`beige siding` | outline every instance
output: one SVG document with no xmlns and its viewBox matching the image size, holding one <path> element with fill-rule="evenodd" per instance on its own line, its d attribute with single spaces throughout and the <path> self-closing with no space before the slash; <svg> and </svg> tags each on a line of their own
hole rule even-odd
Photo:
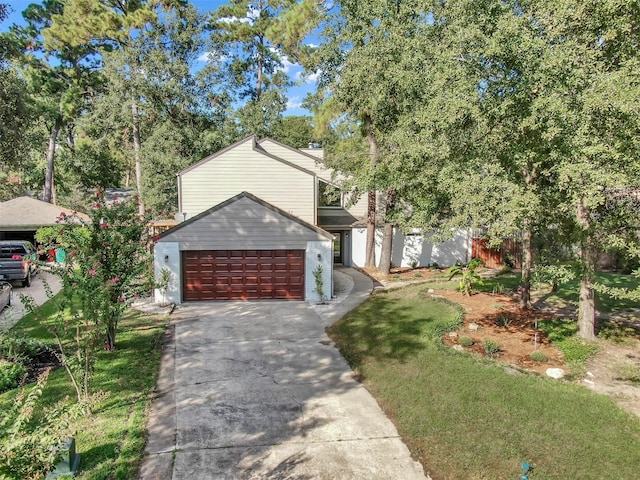
<svg viewBox="0 0 640 480">
<path fill-rule="evenodd" d="M 333 178 L 333 170 L 325 167 L 314 159 L 290 149 L 282 146 L 275 142 L 266 139 L 260 142 L 260 146 L 270 153 L 281 158 L 306 169 L 315 172 L 319 178 L 339 186 L 341 181 L 341 176 L 339 175 Z M 367 209 L 367 199 L 365 194 L 352 206 L 346 209 L 350 214 L 356 217 L 362 217 L 366 215 Z M 344 203 L 347 204 L 348 198 L 345 198 Z M 312 149 L 306 151 L 312 152 Z"/>
<path fill-rule="evenodd" d="M 306 249 L 308 241 L 327 241 L 326 236 L 247 198 L 241 198 L 236 201 L 172 232 L 163 237 L 159 243 L 168 242 L 178 242 L 181 250 L 219 250 L 276 249 Z"/>
<path fill-rule="evenodd" d="M 321 159 L 324 158 L 324 150 L 321 148 L 301 148 L 299 150 L 310 155 L 317 157 Z"/>
<path fill-rule="evenodd" d="M 364 194 L 357 200 L 355 204 L 345 209 L 353 216 L 358 218 L 362 217 L 366 217 L 367 213 L 367 196 L 368 195 Z M 348 200 L 349 199 L 345 199 L 345 205 Z"/>
<path fill-rule="evenodd" d="M 332 170 L 322 165 L 318 158 L 312 158 L 298 151 L 283 146 L 266 138 L 258 144 L 269 153 L 315 173 L 321 178 L 328 181 L 332 181 Z"/>
<path fill-rule="evenodd" d="M 277 207 L 310 223 L 315 223 L 314 185 L 315 181 L 314 176 L 271 157 L 254 150 L 252 141 L 246 141 L 183 173 L 181 180 L 182 212 L 186 212 L 188 219 L 244 191 L 248 192 Z"/>
</svg>

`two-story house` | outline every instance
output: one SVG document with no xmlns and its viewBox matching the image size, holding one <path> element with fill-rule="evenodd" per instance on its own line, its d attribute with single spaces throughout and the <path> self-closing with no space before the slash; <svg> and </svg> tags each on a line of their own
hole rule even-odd
<svg viewBox="0 0 640 480">
<path fill-rule="evenodd" d="M 160 236 L 155 246 L 155 269 L 158 280 L 163 269 L 170 272 L 169 284 L 165 290 L 156 292 L 157 301 L 181 302 L 194 300 L 273 299 L 292 299 L 319 300 L 317 278 L 322 278 L 321 289 L 327 297 L 331 296 L 333 263 L 355 266 L 363 266 L 366 230 L 361 223 L 366 214 L 366 197 L 347 204 L 346 194 L 338 189 L 339 177 L 322 163 L 322 149 L 294 149 L 268 138 L 257 141 L 256 136 L 250 136 L 200 161 L 177 174 L 179 215 L 183 222 Z M 394 265 L 424 265 L 436 261 L 442 266 L 468 260 L 468 239 L 463 236 L 445 244 L 433 245 L 420 235 L 398 233 L 394 237 Z"/>
</svg>

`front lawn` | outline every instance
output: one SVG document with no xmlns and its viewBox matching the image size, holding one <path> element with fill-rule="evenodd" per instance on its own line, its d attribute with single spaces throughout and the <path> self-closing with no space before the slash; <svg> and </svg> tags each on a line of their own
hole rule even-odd
<svg viewBox="0 0 640 480">
<path fill-rule="evenodd" d="M 534 287 L 534 296 L 542 300 L 549 305 L 562 307 L 569 305 L 573 307 L 578 307 L 579 278 L 577 276 L 573 280 L 559 285 L 557 292 L 550 292 L 550 286 L 542 285 L 538 288 Z M 483 284 L 476 286 L 477 290 L 491 293 L 514 292 L 521 281 L 521 276 L 519 272 L 510 272 L 503 274 L 499 274 L 483 280 Z M 631 275 L 609 272 L 597 272 L 596 277 L 596 282 L 610 288 L 623 288 L 632 290 L 640 287 L 640 278 Z M 598 311 L 609 313 L 638 309 L 640 305 L 637 301 L 622 299 L 615 299 L 609 295 L 596 292 L 596 307 Z"/>
<path fill-rule="evenodd" d="M 596 394 L 582 387 L 532 375 L 518 375 L 497 363 L 445 348 L 439 340 L 441 334 L 459 324 L 460 311 L 457 307 L 428 296 L 426 285 L 418 285 L 387 292 L 379 292 L 330 328 L 329 333 L 344 355 L 386 412 L 395 422 L 401 435 L 415 456 L 420 459 L 434 479 L 517 479 L 524 461 L 534 466 L 530 479 L 635 479 L 640 461 L 640 420 L 622 411 L 607 397 Z"/>
<path fill-rule="evenodd" d="M 163 333 L 168 321 L 167 315 L 150 316 L 130 309 L 120 323 L 118 337 L 118 349 L 112 352 L 102 351 L 98 353 L 92 392 L 104 391 L 104 397 L 93 408 L 91 415 L 72 420 L 76 439 L 77 451 L 82 455 L 78 479 L 135 479 L 144 448 L 146 416 L 158 372 Z M 29 314 L 12 329 L 11 334 L 33 337 L 51 343 L 52 338 L 47 329 L 47 324 L 51 322 L 51 316 L 55 309 L 55 298 L 46 304 L 36 317 Z M 75 399 L 74 391 L 65 370 L 61 368 L 52 373 L 44 390 L 42 401 L 44 405 L 52 405 L 68 396 L 70 400 Z M 0 409 L 12 400 L 16 391 L 10 391 L 0 396 Z"/>
</svg>

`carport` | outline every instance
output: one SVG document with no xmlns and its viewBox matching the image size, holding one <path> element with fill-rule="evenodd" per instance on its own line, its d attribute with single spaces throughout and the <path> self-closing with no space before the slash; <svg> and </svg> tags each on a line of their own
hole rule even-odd
<svg viewBox="0 0 640 480">
<path fill-rule="evenodd" d="M 318 273 L 321 266 L 324 296 L 331 297 L 333 258 L 333 235 L 290 214 L 248 193 L 243 192 L 161 234 L 157 239 L 154 249 L 155 257 L 154 263 L 156 280 L 169 279 L 167 289 L 156 289 L 156 301 L 178 303 L 186 301 L 236 300 L 319 300 L 314 272 Z"/>
</svg>

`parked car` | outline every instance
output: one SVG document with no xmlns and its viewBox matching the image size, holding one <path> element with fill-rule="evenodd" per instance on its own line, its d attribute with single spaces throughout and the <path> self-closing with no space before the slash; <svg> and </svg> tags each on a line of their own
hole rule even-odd
<svg viewBox="0 0 640 480">
<path fill-rule="evenodd" d="M 0 281 L 0 312 L 6 307 L 11 305 L 13 286 L 8 282 L 4 281 Z"/>
<path fill-rule="evenodd" d="M 30 241 L 14 240 L 0 241 L 0 280 L 9 281 L 20 281 L 23 287 L 29 287 L 31 283 L 31 278 L 36 272 L 36 253 L 33 246 Z"/>
</svg>

